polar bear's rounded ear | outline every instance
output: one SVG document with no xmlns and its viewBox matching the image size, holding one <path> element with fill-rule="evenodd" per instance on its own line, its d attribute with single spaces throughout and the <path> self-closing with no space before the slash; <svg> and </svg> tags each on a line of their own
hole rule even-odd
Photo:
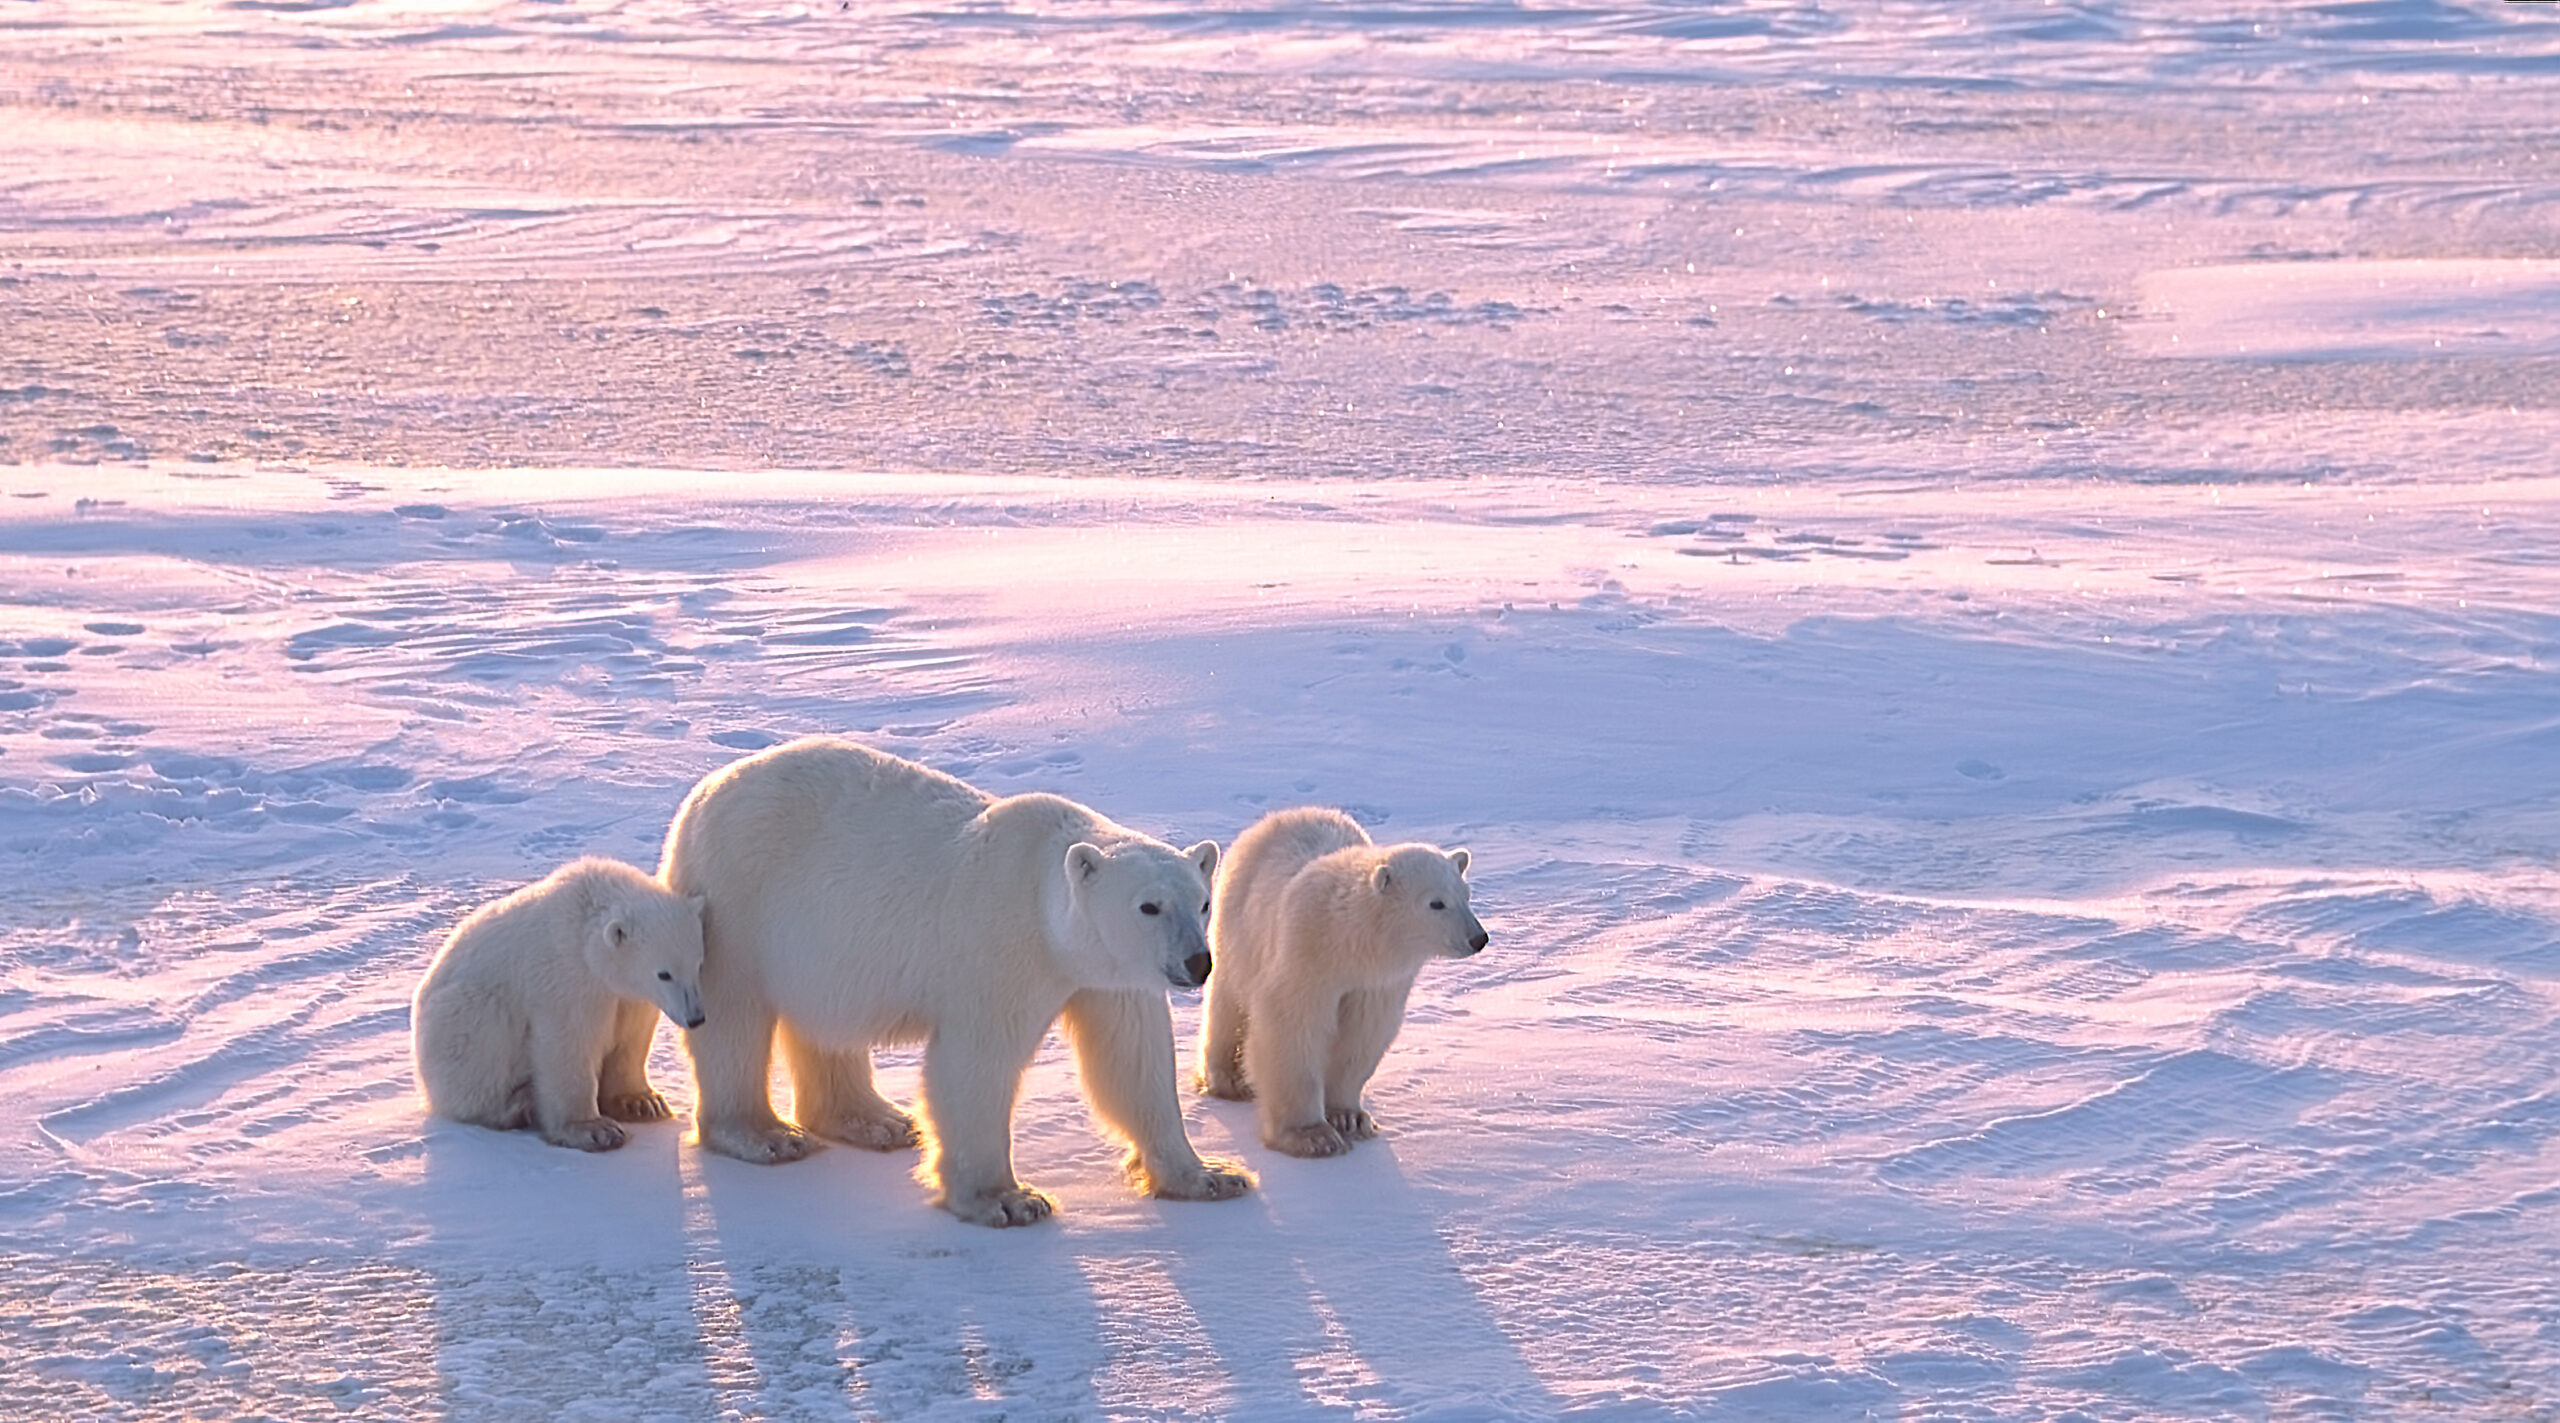
<svg viewBox="0 0 2560 1423">
<path fill-rule="evenodd" d="M 1459 848 L 1448 852 L 1448 859 L 1459 874 L 1464 875 L 1468 868 L 1470 861 L 1470 852 L 1465 848 Z"/>
<path fill-rule="evenodd" d="M 1103 851 L 1095 844 L 1079 842 L 1070 847 L 1066 853 L 1064 867 L 1070 883 L 1080 885 L 1088 882 L 1101 871 L 1105 859 Z"/>
<path fill-rule="evenodd" d="M 1382 861 L 1374 868 L 1371 878 L 1373 888 L 1381 893 L 1387 890 L 1392 882 L 1390 867 Z"/>
<path fill-rule="evenodd" d="M 1184 853 L 1199 871 L 1204 880 L 1213 879 L 1220 857 L 1219 847 L 1214 840 L 1204 840 L 1188 848 Z"/>
<path fill-rule="evenodd" d="M 605 924 L 605 932 L 607 939 L 614 948 L 621 949 L 627 945 L 630 935 L 629 926 L 621 917 L 614 917 Z"/>
</svg>

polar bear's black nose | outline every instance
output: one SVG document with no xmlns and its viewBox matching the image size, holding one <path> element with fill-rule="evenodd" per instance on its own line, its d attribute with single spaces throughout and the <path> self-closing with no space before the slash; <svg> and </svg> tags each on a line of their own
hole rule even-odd
<svg viewBox="0 0 2560 1423">
<path fill-rule="evenodd" d="M 704 1015 L 697 1013 L 687 1020 L 684 1025 L 688 1029 L 697 1029 L 703 1026 L 707 1020 Z"/>
<path fill-rule="evenodd" d="M 1468 941 L 1471 951 L 1481 951 L 1489 944 L 1489 935 L 1484 931 L 1480 930 L 1470 936 Z"/>
<path fill-rule="evenodd" d="M 1193 987 L 1205 982 L 1212 971 L 1212 956 L 1206 952 L 1200 952 L 1187 957 L 1183 966 Z"/>
</svg>

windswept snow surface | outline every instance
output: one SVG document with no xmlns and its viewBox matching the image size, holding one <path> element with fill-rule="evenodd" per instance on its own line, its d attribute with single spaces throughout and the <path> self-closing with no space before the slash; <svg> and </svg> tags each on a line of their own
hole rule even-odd
<svg viewBox="0 0 2560 1423">
<path fill-rule="evenodd" d="M 2548 6 L 2382 0 L 2329 4 L 1313 4 L 17 0 L 0 9 L 0 853 L 0 1407 L 9 1418 L 2560 1418 L 2560 714 L 2560 20 Z M 406 1062 L 409 988 L 464 911 L 583 852 L 648 862 L 683 791 L 726 759 L 807 732 L 849 733 L 1003 791 L 1060 790 L 1171 840 L 1227 839 L 1268 808 L 1342 804 L 1381 835 L 1470 845 L 1490 952 L 1429 969 L 1372 1097 L 1386 1135 L 1328 1163 L 1266 1153 L 1246 1109 L 1185 1098 L 1197 1142 L 1260 1173 L 1245 1201 L 1183 1206 L 1133 1197 L 1053 1046 L 1017 1115 L 1018 1164 L 1064 1208 L 1044 1227 L 989 1233 L 927 1208 L 908 1159 L 840 1149 L 771 1170 L 703 1156 L 667 1125 L 597 1158 L 421 1117 Z M 687 1103 L 671 1034 L 654 1069 Z"/>
</svg>

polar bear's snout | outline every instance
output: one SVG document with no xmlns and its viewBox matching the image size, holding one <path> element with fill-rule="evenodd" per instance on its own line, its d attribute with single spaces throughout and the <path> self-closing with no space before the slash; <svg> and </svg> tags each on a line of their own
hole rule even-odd
<svg viewBox="0 0 2560 1423">
<path fill-rule="evenodd" d="M 685 984 L 661 982 L 652 996 L 662 1011 L 671 1021 L 688 1030 L 702 1027 L 707 1020 L 702 1008 L 699 989 Z"/>
<path fill-rule="evenodd" d="M 1197 924 L 1176 920 L 1172 928 L 1172 940 L 1165 961 L 1165 976 L 1173 987 L 1184 989 L 1197 988 L 1206 982 L 1212 970 L 1212 957 L 1204 929 Z"/>
</svg>

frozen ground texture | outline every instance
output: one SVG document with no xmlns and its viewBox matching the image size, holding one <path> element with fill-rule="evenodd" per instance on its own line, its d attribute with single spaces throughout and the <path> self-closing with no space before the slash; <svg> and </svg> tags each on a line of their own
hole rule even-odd
<svg viewBox="0 0 2560 1423">
<path fill-rule="evenodd" d="M 27 1418 L 2554 1418 L 2560 1390 L 2560 396 L 2560 23 L 2546 7 L 2474 4 L 1394 6 L 15 1 L 0 30 L 0 1101 L 0 1392 Z M 1181 842 L 1308 800 L 1473 851 L 1490 953 L 1429 971 L 1374 1101 L 1388 1135 L 1338 1162 L 1273 1158 L 1238 1108 L 1192 1104 L 1194 1136 L 1262 1174 L 1246 1202 L 1171 1206 L 1130 1197 L 1054 1052 L 1037 1067 L 1017 1125 L 1023 1172 L 1065 1204 L 1049 1227 L 990 1234 L 929 1211 L 903 1160 L 841 1150 L 773 1171 L 702 1158 L 669 1126 L 597 1159 L 419 1118 L 406 1069 L 407 990 L 461 911 L 580 852 L 648 859 L 683 789 L 726 758 L 810 730 L 853 733 L 1003 790 L 1055 788 Z"/>
</svg>

